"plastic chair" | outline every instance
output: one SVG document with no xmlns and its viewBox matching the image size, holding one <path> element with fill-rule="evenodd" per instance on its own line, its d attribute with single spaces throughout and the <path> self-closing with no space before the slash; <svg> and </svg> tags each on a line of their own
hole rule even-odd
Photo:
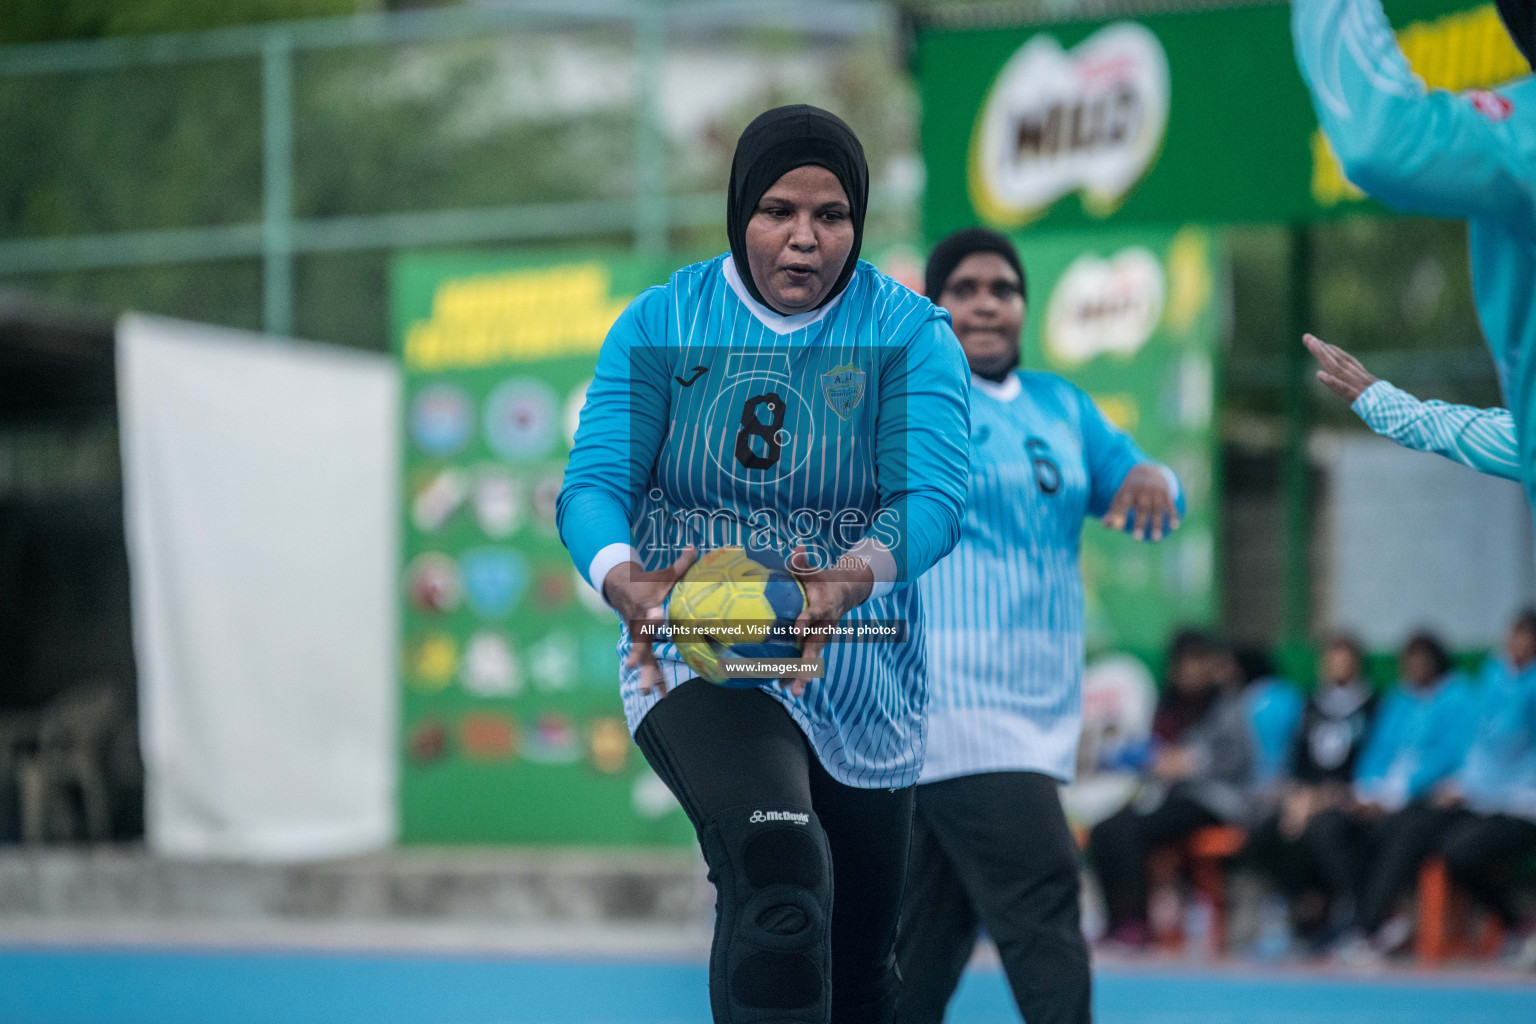
<svg viewBox="0 0 1536 1024">
<path fill-rule="evenodd" d="M 1238 826 L 1221 825 L 1205 827 L 1195 832 L 1186 843 L 1186 853 L 1190 867 L 1191 882 L 1196 891 L 1209 900 L 1212 910 L 1209 953 L 1220 956 L 1226 951 L 1229 903 L 1225 877 L 1225 863 L 1242 851 L 1247 841 L 1247 832 Z"/>
<path fill-rule="evenodd" d="M 1471 957 L 1486 959 L 1496 954 L 1505 939 L 1501 921 L 1490 915 L 1480 935 L 1474 937 L 1468 933 L 1468 909 L 1466 897 L 1453 885 L 1445 861 L 1437 857 L 1426 860 L 1420 869 L 1417 888 L 1418 922 L 1415 938 L 1415 951 L 1418 962 L 1425 966 L 1437 966 L 1452 957 Z"/>
<path fill-rule="evenodd" d="M 33 711 L 0 713 L 0 841 L 15 841 L 20 836 L 20 793 L 19 770 L 23 755 L 35 749 L 39 715 Z"/>
<path fill-rule="evenodd" d="M 1214 957 L 1226 953 L 1229 901 L 1225 877 L 1225 862 L 1240 853 L 1247 841 L 1247 832 L 1239 826 L 1214 825 L 1198 829 L 1182 842 L 1155 850 L 1148 871 L 1155 887 L 1160 879 L 1166 886 L 1177 874 L 1181 866 L 1185 868 L 1192 888 L 1198 897 L 1206 900 L 1211 910 L 1206 953 Z M 1186 940 L 1181 924 L 1161 931 L 1155 937 L 1157 944 L 1165 948 L 1181 948 Z"/>
<path fill-rule="evenodd" d="M 121 700 L 111 684 L 94 684 L 65 692 L 45 709 L 38 724 L 36 750 L 21 757 L 18 767 L 23 842 L 40 845 L 52 835 L 73 833 L 73 813 L 67 799 L 71 788 L 79 792 L 83 812 L 85 839 L 104 842 L 112 833 L 109 796 L 103 763 L 107 747 L 126 716 Z"/>
</svg>

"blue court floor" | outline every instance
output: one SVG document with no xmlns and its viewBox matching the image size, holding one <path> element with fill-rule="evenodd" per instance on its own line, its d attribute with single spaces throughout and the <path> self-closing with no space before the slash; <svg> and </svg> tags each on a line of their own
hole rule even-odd
<svg viewBox="0 0 1536 1024">
<path fill-rule="evenodd" d="M 585 962 L 503 957 L 29 949 L 0 949 L 0 1021 L 4 1024 L 608 1024 L 704 1024 L 709 1020 L 704 967 L 696 963 Z M 1290 974 L 1266 975 L 1228 971 L 1152 970 L 1107 968 L 1098 980 L 1097 1003 L 1100 1024 L 1528 1024 L 1536 1021 L 1536 984 L 1404 976 L 1362 980 Z M 994 969 L 970 973 L 950 1017 L 951 1024 L 1017 1024 L 1002 978 Z"/>
</svg>

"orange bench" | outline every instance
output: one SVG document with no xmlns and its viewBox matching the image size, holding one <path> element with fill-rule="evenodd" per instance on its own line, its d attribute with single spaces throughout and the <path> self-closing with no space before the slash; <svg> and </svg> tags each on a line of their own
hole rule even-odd
<svg viewBox="0 0 1536 1024">
<path fill-rule="evenodd" d="M 1444 860 L 1430 857 L 1421 867 L 1417 886 L 1418 925 L 1415 937 L 1415 950 L 1418 961 L 1425 966 L 1439 965 L 1451 957 L 1489 958 L 1496 953 L 1504 940 L 1504 930 L 1498 918 L 1490 916 L 1480 935 L 1475 937 L 1468 932 L 1468 909 L 1466 897 L 1453 884 Z"/>
<path fill-rule="evenodd" d="M 1192 885 L 1209 900 L 1213 909 L 1210 937 L 1210 954 L 1219 956 L 1225 953 L 1227 940 L 1228 898 L 1225 882 L 1225 863 L 1241 852 L 1247 841 L 1247 831 L 1236 826 L 1225 825 L 1205 827 L 1192 835 L 1186 845 Z"/>
<path fill-rule="evenodd" d="M 1238 826 L 1214 825 L 1199 829 L 1182 842 L 1153 850 L 1148 870 L 1152 890 L 1161 882 L 1169 883 L 1176 877 L 1181 866 L 1187 865 L 1191 886 L 1210 902 L 1212 917 L 1208 952 L 1219 957 L 1226 949 L 1228 903 L 1224 872 L 1224 863 L 1241 852 L 1247 841 L 1247 832 Z M 1184 940 L 1181 926 L 1153 937 L 1157 944 L 1169 948 L 1182 947 Z M 1080 849 L 1086 849 L 1090 830 L 1082 825 L 1074 825 L 1072 831 Z"/>
<path fill-rule="evenodd" d="M 1419 915 L 1414 947 L 1418 961 L 1425 966 L 1439 965 L 1450 958 L 1464 956 L 1487 958 L 1495 954 L 1505 939 L 1502 923 L 1490 916 L 1480 934 L 1474 937 L 1467 933 L 1467 901 L 1450 880 L 1446 866 L 1440 858 L 1427 859 L 1419 873 L 1417 895 Z M 1241 827 L 1225 825 L 1203 827 L 1181 843 L 1155 849 L 1148 873 L 1154 884 L 1168 884 L 1176 877 L 1181 866 L 1187 865 L 1192 887 L 1209 901 L 1212 911 L 1209 953 L 1219 956 L 1226 951 L 1228 903 L 1223 864 L 1243 850 L 1248 835 Z M 1167 948 L 1182 947 L 1184 939 L 1181 926 L 1156 936 L 1157 943 Z M 1080 847 L 1086 849 L 1088 830 L 1080 826 L 1073 828 Z"/>
</svg>

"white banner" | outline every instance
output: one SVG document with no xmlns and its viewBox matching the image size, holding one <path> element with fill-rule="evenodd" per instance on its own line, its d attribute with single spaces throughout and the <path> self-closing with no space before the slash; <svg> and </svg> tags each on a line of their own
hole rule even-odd
<svg viewBox="0 0 1536 1024">
<path fill-rule="evenodd" d="M 130 314 L 118 323 L 117 362 L 127 529 L 145 766 L 147 840 L 157 852 L 181 857 L 292 861 L 350 855 L 389 844 L 396 833 L 393 682 L 398 374 L 383 355 L 274 339 L 198 324 Z"/>
<path fill-rule="evenodd" d="M 1416 629 L 1432 629 L 1450 648 L 1498 648 L 1514 615 L 1536 601 L 1536 560 L 1533 556 L 1531 508 L 1519 484 L 1478 473 L 1436 455 L 1408 451 L 1381 437 L 1361 433 L 1342 436 L 1325 451 L 1332 505 L 1320 539 L 1326 546 L 1321 564 L 1328 566 L 1323 622 L 1355 634 L 1370 648 L 1396 650 Z"/>
</svg>

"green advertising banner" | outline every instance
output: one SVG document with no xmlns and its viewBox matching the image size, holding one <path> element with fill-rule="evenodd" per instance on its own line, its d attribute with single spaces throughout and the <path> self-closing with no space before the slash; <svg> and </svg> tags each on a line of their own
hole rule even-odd
<svg viewBox="0 0 1536 1024">
<path fill-rule="evenodd" d="M 1345 180 L 1320 130 L 1294 62 L 1287 4 L 1029 27 L 947 28 L 932 22 L 918 36 L 918 70 L 923 108 L 922 148 L 926 164 L 925 231 L 930 240 L 977 222 L 1012 231 L 1030 225 L 1057 227 L 1097 223 L 1290 222 L 1364 209 L 1384 212 Z M 1529 72 L 1490 3 L 1473 6 L 1465 0 L 1387 0 L 1386 10 L 1410 63 L 1429 86 L 1456 90 L 1497 85 Z"/>
<path fill-rule="evenodd" d="M 1185 489 L 1187 514 L 1179 531 L 1159 544 L 1145 544 L 1089 521 L 1084 528 L 1082 555 L 1086 600 L 1086 635 L 1090 655 L 1116 648 L 1156 662 L 1171 632 L 1182 625 L 1214 623 L 1218 483 L 1211 473 L 1216 461 L 1214 410 L 1223 259 L 1218 235 L 1198 226 L 1176 229 L 1130 228 L 1024 234 L 1014 237 L 1028 277 L 1029 307 L 1022 350 L 1024 367 L 1062 374 L 1088 392 L 1110 419 L 1130 433 L 1147 453 L 1175 469 Z"/>
<path fill-rule="evenodd" d="M 575 570 L 555 531 L 554 508 L 578 415 L 601 340 L 627 301 L 672 269 L 622 254 L 545 255 L 402 255 L 392 270 L 392 329 L 404 374 L 400 619 L 401 839 L 405 843 L 688 844 L 692 829 L 658 779 L 644 766 L 625 729 L 616 679 L 617 620 Z M 1172 541 L 1147 546 L 1089 523 L 1083 540 L 1090 650 L 1117 648 L 1152 657 L 1176 625 L 1213 619 L 1214 508 L 1212 406 L 1219 256 L 1218 239 L 1198 227 L 1030 233 L 1017 239 L 1030 276 L 1031 311 L 1024 341 L 1025 366 L 1061 372 L 1085 388 L 1149 453 L 1175 467 L 1187 489 L 1190 514 Z"/>
<path fill-rule="evenodd" d="M 617 620 L 575 570 L 555 531 L 555 503 L 580 409 L 601 342 L 622 308 L 645 287 L 662 282 L 671 268 L 622 255 L 545 255 L 401 256 L 392 269 L 392 329 L 404 374 L 403 546 L 399 659 L 402 693 L 401 839 L 408 843 L 684 844 L 692 841 L 692 830 L 661 782 L 644 765 L 625 728 L 617 684 Z"/>
</svg>

